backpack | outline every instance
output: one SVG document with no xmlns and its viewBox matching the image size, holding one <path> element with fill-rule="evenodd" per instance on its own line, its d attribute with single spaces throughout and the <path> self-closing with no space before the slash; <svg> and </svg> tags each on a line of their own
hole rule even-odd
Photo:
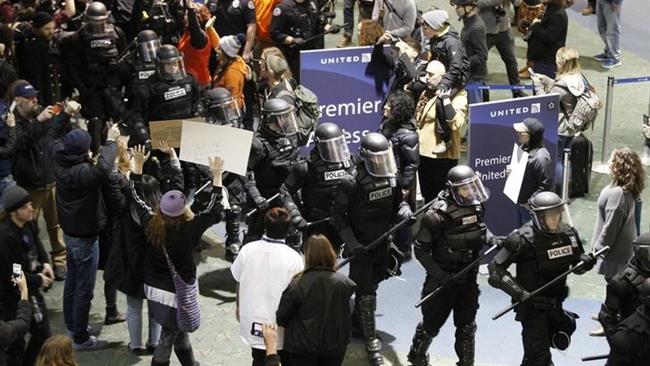
<svg viewBox="0 0 650 366">
<path fill-rule="evenodd" d="M 567 125 L 570 129 L 576 132 L 583 132 L 590 127 L 592 128 L 599 111 L 603 105 L 595 90 L 585 79 L 586 88 L 581 95 L 577 97 L 576 103 L 572 112 L 568 118 Z"/>
<path fill-rule="evenodd" d="M 285 80 L 288 90 L 281 91 L 276 97 L 280 98 L 288 94 L 291 97 L 295 104 L 298 129 L 298 145 L 303 146 L 307 145 L 309 138 L 321 116 L 318 101 L 318 96 L 309 89 L 300 84 L 294 89 L 292 89 L 291 85 Z"/>
</svg>

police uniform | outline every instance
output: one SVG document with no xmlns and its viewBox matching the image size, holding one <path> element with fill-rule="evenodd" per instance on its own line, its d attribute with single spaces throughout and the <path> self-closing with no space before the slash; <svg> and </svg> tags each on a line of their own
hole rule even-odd
<svg viewBox="0 0 650 366">
<path fill-rule="evenodd" d="M 184 30 L 183 25 L 185 10 L 181 1 L 142 0 L 134 2 L 133 16 L 135 24 L 135 33 L 145 29 L 153 30 L 160 38 L 162 44 L 178 44 L 182 33 Z"/>
<path fill-rule="evenodd" d="M 206 4 L 215 18 L 214 26 L 217 32 L 221 37 L 229 35 L 236 35 L 242 33 L 246 33 L 248 25 L 256 23 L 256 19 L 255 4 L 253 0 L 211 0 Z"/>
<path fill-rule="evenodd" d="M 137 118 L 147 123 L 151 121 L 176 119 L 191 118 L 197 115 L 198 111 L 199 93 L 198 85 L 192 75 L 188 73 L 185 77 L 180 80 L 171 80 L 163 78 L 157 73 L 153 73 L 142 86 L 135 90 L 134 110 L 137 115 Z"/>
<path fill-rule="evenodd" d="M 305 0 L 299 3 L 295 0 L 284 0 L 273 9 L 273 13 L 270 31 L 270 37 L 282 50 L 286 58 L 292 72 L 294 78 L 299 82 L 300 68 L 299 62 L 300 50 L 307 50 L 316 48 L 316 44 L 314 41 L 308 42 L 301 46 L 294 45 L 293 47 L 284 44 L 285 39 L 289 36 L 305 40 L 317 34 L 320 20 L 320 12 L 316 0 Z"/>
<path fill-rule="evenodd" d="M 530 221 L 506 237 L 500 251 L 489 265 L 490 276 L 489 282 L 493 287 L 500 288 L 517 300 L 544 285 L 585 258 L 581 241 L 575 229 L 569 226 L 563 227 L 559 233 L 543 233 Z M 562 349 L 568 347 L 567 339 L 575 330 L 575 314 L 565 311 L 562 305 L 568 294 L 565 277 L 538 295 L 525 302 L 516 308 L 516 320 L 522 323 L 522 333 L 524 352 L 522 366 L 547 366 L 552 364 L 550 349 L 552 346 Z M 507 271 L 508 267 L 515 262 L 517 275 L 514 279 Z M 576 273 L 581 274 L 591 267 L 586 266 Z"/>
</svg>

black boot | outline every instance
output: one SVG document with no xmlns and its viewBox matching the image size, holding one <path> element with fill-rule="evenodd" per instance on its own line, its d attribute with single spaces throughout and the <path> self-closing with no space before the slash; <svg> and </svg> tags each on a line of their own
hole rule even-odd
<svg viewBox="0 0 650 366">
<path fill-rule="evenodd" d="M 429 366 L 429 357 L 427 352 L 431 344 L 435 334 L 430 334 L 426 331 L 421 323 L 419 323 L 416 328 L 416 331 L 413 338 L 411 347 L 407 357 L 412 366 Z"/>
<path fill-rule="evenodd" d="M 238 255 L 241 244 L 240 235 L 240 220 L 241 208 L 237 205 L 232 205 L 231 210 L 227 212 L 226 217 L 226 236 L 227 236 L 225 244 L 226 250 L 225 255 L 227 261 L 233 262 L 235 257 Z"/>
<path fill-rule="evenodd" d="M 200 366 L 200 363 L 195 360 L 193 353 L 192 347 L 185 349 L 179 349 L 175 348 L 174 350 L 177 357 L 179 361 L 182 366 Z"/>
<path fill-rule="evenodd" d="M 359 296 L 355 296 L 354 310 L 351 317 L 351 336 L 359 339 L 363 339 L 363 333 L 361 329 L 361 322 L 359 313 L 360 311 Z"/>
<path fill-rule="evenodd" d="M 383 356 L 379 352 L 382 346 L 381 342 L 376 335 L 375 317 L 376 305 L 376 295 L 364 295 L 359 297 L 359 314 L 362 332 L 364 337 L 366 350 L 367 350 L 369 360 L 373 366 L 381 366 L 385 364 Z"/>
<path fill-rule="evenodd" d="M 170 365 L 170 361 L 157 361 L 152 359 L 151 366 L 168 366 Z"/>
<path fill-rule="evenodd" d="M 474 366 L 475 344 L 475 339 L 476 325 L 474 321 L 472 323 L 456 328 L 455 337 L 455 345 L 454 345 L 456 353 L 459 359 L 457 366 Z"/>
</svg>

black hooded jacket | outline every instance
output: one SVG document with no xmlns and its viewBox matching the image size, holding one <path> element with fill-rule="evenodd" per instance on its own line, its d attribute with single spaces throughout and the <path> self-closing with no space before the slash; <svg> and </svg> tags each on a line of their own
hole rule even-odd
<svg viewBox="0 0 650 366">
<path fill-rule="evenodd" d="M 432 60 L 438 60 L 444 65 L 447 71 L 440 82 L 440 86 L 447 89 L 454 89 L 452 88 L 462 89 L 469 79 L 470 73 L 470 63 L 463 45 L 457 32 L 449 25 L 449 29 L 439 36 L 435 37 L 430 40 L 430 46 L 432 54 Z"/>
<path fill-rule="evenodd" d="M 522 204 L 527 203 L 528 199 L 538 192 L 551 190 L 552 183 L 551 178 L 553 170 L 553 164 L 549 152 L 543 144 L 543 137 L 544 129 L 529 131 L 530 137 L 530 141 L 521 148 L 529 154 L 526 170 L 522 183 L 517 203 Z"/>
</svg>

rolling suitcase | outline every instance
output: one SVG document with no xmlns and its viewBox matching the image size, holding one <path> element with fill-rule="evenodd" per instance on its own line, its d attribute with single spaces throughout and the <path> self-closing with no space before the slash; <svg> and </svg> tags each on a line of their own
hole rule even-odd
<svg viewBox="0 0 650 366">
<path fill-rule="evenodd" d="M 571 140 L 570 171 L 569 197 L 581 197 L 589 193 L 590 176 L 592 167 L 593 149 L 591 141 L 583 134 L 579 133 Z"/>
</svg>

